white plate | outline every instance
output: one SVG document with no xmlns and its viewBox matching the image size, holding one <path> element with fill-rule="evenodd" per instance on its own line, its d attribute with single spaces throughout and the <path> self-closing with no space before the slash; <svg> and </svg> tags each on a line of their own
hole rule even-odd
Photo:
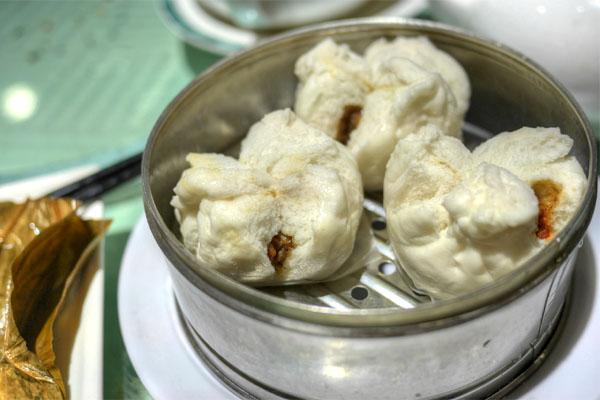
<svg viewBox="0 0 600 400">
<path fill-rule="evenodd" d="M 78 276 L 54 324 L 54 340 L 53 345 L 56 356 L 56 363 L 63 375 L 69 399 L 101 399 L 103 380 L 103 342 L 104 278 L 102 242 L 99 247 L 90 258 L 84 270 Z M 97 166 L 85 166 L 37 177 L 0 186 L 0 201 L 8 200 L 22 202 L 28 197 L 35 198 L 99 170 Z M 84 218 L 101 218 L 103 214 L 103 204 L 99 200 L 85 207 Z"/>
<path fill-rule="evenodd" d="M 127 244 L 120 271 L 118 291 L 118 308 L 120 325 L 126 348 L 136 371 L 149 392 L 155 399 L 192 398 L 233 399 L 237 398 L 213 377 L 189 343 L 178 318 L 169 274 L 161 252 L 156 244 L 144 217 L 137 224 Z M 600 295 L 596 293 L 600 286 L 600 201 L 596 205 L 593 219 L 579 254 L 575 271 L 572 303 L 566 326 L 558 342 L 548 358 L 534 374 L 509 397 L 514 398 L 547 400 L 572 398 L 587 399 L 600 399 L 600 386 L 597 382 L 600 369 Z"/>
<path fill-rule="evenodd" d="M 196 354 L 186 336 L 177 314 L 174 295 L 171 288 L 171 280 L 162 254 L 150 232 L 145 217 L 142 217 L 131 234 L 123 256 L 118 283 L 118 312 L 120 326 L 125 346 L 132 363 L 139 377 L 152 397 L 157 400 L 164 399 L 238 399 L 213 377 Z"/>
<path fill-rule="evenodd" d="M 158 0 L 158 12 L 168 27 L 181 39 L 193 46 L 219 54 L 227 55 L 251 46 L 267 36 L 251 30 L 244 29 L 220 20 L 204 10 L 196 0 Z M 372 2 L 368 4 L 378 5 L 377 9 L 367 15 L 383 15 L 403 17 L 412 17 L 417 15 L 427 7 L 427 0 L 391 0 L 384 3 L 378 2 Z M 380 6 L 385 3 L 385 7 Z"/>
</svg>

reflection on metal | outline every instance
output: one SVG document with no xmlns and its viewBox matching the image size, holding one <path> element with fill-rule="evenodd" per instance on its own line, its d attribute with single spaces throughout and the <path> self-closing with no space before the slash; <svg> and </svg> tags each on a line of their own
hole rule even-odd
<svg viewBox="0 0 600 400">
<path fill-rule="evenodd" d="M 8 119 L 14 122 L 19 122 L 30 118 L 34 113 L 36 111 L 38 100 L 36 92 L 28 85 L 21 83 L 17 83 L 5 89 L 2 94 L 2 112 Z"/>
<path fill-rule="evenodd" d="M 347 370 L 344 368 L 339 366 L 329 365 L 325 365 L 322 370 L 323 374 L 328 377 L 335 378 L 343 378 L 347 376 L 348 374 Z"/>
</svg>

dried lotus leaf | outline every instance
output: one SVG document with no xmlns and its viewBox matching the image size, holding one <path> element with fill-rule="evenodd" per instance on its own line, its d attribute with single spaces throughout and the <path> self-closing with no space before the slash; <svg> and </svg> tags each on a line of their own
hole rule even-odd
<svg viewBox="0 0 600 400">
<path fill-rule="evenodd" d="M 0 399 L 31 398 L 64 398 L 66 393 L 60 372 L 54 364 L 55 357 L 52 346 L 53 337 L 52 328 L 55 319 L 77 274 L 81 270 L 85 260 L 108 227 L 109 221 L 85 221 L 74 214 L 77 204 L 69 200 L 42 199 L 18 205 L 9 205 L 0 202 L 0 228 L 2 243 L 0 250 L 0 336 L 2 343 L 0 350 Z"/>
<path fill-rule="evenodd" d="M 0 202 L 0 275 L 10 269 L 1 266 L 9 265 L 32 239 L 36 237 L 39 232 L 62 219 L 67 215 L 73 212 L 79 207 L 80 203 L 75 200 L 62 198 L 56 199 L 43 198 L 36 200 L 29 200 L 21 204 L 16 204 L 12 202 Z"/>
</svg>

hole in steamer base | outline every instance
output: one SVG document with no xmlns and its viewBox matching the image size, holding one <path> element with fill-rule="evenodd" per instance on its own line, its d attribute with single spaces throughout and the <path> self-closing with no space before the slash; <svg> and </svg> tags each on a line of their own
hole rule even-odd
<svg viewBox="0 0 600 400">
<path fill-rule="evenodd" d="M 396 266 L 392 262 L 387 261 L 380 263 L 378 266 L 378 270 L 381 274 L 385 275 L 389 275 L 393 274 L 396 270 Z"/>
<path fill-rule="evenodd" d="M 352 289 L 350 293 L 352 298 L 356 300 L 363 300 L 367 298 L 369 294 L 368 289 L 362 286 L 357 286 L 353 288 Z"/>
<path fill-rule="evenodd" d="M 376 219 L 372 221 L 371 225 L 374 230 L 376 230 L 381 231 L 386 229 L 386 221 L 382 219 Z"/>
</svg>

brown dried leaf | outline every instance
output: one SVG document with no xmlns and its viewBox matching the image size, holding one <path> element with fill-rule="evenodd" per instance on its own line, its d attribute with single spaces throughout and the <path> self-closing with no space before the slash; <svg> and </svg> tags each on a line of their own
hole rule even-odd
<svg viewBox="0 0 600 400">
<path fill-rule="evenodd" d="M 54 364 L 55 357 L 52 347 L 53 336 L 52 325 L 78 272 L 108 226 L 109 221 L 84 221 L 73 212 L 78 205 L 70 200 L 39 199 L 20 205 L 9 203 L 0 203 L 0 338 L 0 398 L 65 398 L 65 389 L 60 372 Z"/>
</svg>

